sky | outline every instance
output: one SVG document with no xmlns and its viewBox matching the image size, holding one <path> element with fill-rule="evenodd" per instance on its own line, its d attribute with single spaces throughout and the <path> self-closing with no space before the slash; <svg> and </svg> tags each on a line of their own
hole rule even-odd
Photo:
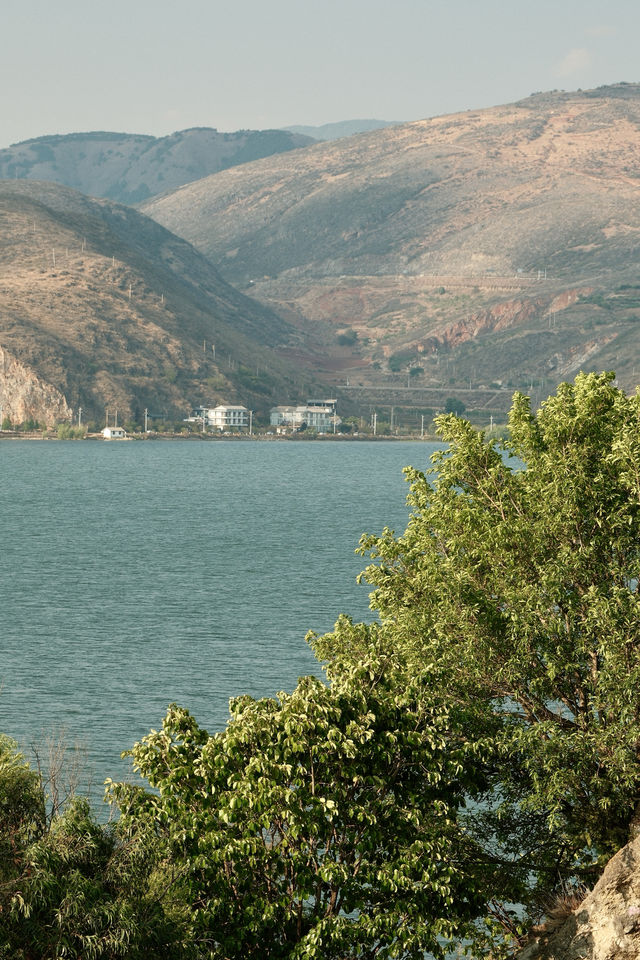
<svg viewBox="0 0 640 960">
<path fill-rule="evenodd" d="M 3 0 L 0 27 L 0 148 L 32 137 L 99 130 L 162 135 L 195 126 L 211 126 L 223 131 L 320 124 L 358 118 L 404 121 L 512 102 L 535 91 L 588 89 L 608 83 L 639 80 L 640 3 L 633 0 L 381 0 L 101 0 Z"/>
</svg>

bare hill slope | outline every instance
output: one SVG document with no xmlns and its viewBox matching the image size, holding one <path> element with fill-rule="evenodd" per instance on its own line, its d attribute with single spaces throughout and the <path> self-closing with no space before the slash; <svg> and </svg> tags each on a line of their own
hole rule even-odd
<svg viewBox="0 0 640 960">
<path fill-rule="evenodd" d="M 226 278 L 280 309 L 317 340 L 306 360 L 336 382 L 387 383 L 392 376 L 423 385 L 480 386 L 495 382 L 547 392 L 553 383 L 583 368 L 615 367 L 626 386 L 640 373 L 640 280 L 637 264 L 640 247 L 640 85 L 620 84 L 588 92 L 539 94 L 518 103 L 395 126 L 227 170 L 154 200 L 144 211 L 190 241 L 217 264 Z M 347 331 L 353 340 L 347 345 L 335 339 Z"/>
<path fill-rule="evenodd" d="M 92 196 L 112 199 L 124 203 L 133 204 L 229 167 L 309 144 L 312 138 L 285 130 L 243 131 L 223 133 L 211 128 L 193 128 L 162 137 L 106 132 L 94 132 L 42 137 L 22 142 L 0 150 L 0 178 L 42 180 L 57 182 Z"/>
<path fill-rule="evenodd" d="M 278 316 L 227 285 L 206 259 L 182 240 L 130 208 L 88 198 L 56 184 L 6 180 L 0 183 L 0 401 L 4 415 L 17 422 L 29 418 L 47 421 L 66 419 L 82 405 L 85 419 L 104 417 L 105 407 L 118 408 L 122 418 L 140 418 L 143 409 L 172 416 L 185 415 L 194 403 L 238 400 L 257 410 L 270 407 L 274 398 L 288 396 L 295 375 L 289 362 L 278 357 L 271 347 L 290 340 L 291 330 Z"/>
</svg>

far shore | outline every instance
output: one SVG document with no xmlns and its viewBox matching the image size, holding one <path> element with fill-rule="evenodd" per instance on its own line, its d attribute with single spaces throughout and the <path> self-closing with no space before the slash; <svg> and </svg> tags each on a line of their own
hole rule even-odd
<svg viewBox="0 0 640 960">
<path fill-rule="evenodd" d="M 95 441 L 110 443 L 118 443 L 134 441 L 176 441 L 189 442 L 228 441 L 251 442 L 255 441 L 266 442 L 300 442 L 304 441 L 323 442 L 375 442 L 388 441 L 399 442 L 414 441 L 435 442 L 439 438 L 434 434 L 391 435 L 351 434 L 326 434 L 322 435 L 288 434 L 281 435 L 256 433 L 252 434 L 224 434 L 194 433 L 190 434 L 174 433 L 135 433 L 127 435 L 124 439 L 105 439 L 100 432 L 74 438 L 60 438 L 53 432 L 35 431 L 29 432 L 0 430 L 0 440 L 56 441 L 60 442 Z"/>
</svg>

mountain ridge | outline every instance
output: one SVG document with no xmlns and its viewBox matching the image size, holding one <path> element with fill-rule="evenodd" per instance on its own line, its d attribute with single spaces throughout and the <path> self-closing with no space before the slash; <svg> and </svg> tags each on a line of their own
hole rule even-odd
<svg viewBox="0 0 640 960">
<path fill-rule="evenodd" d="M 33 138 L 0 150 L 0 179 L 30 179 L 56 182 L 91 196 L 110 199 L 130 205 L 228 167 L 279 152 L 299 148 L 312 142 L 310 138 L 284 130 L 240 131 L 221 133 L 214 128 L 192 127 L 163 137 L 102 131 L 82 132 Z"/>
<path fill-rule="evenodd" d="M 332 122 L 315 126 L 309 125 L 292 125 L 282 128 L 294 133 L 310 137 L 315 140 L 322 141 L 338 139 L 389 126 L 397 125 L 400 121 L 386 121 L 374 119 L 356 119 L 352 120 Z"/>
<path fill-rule="evenodd" d="M 537 93 L 513 104 L 414 121 L 237 167 L 159 197 L 142 206 L 145 212 L 186 238 L 214 262 L 228 280 L 279 311 L 320 344 L 335 363 L 331 375 L 336 385 L 349 375 L 370 386 L 419 371 L 413 383 L 456 386 L 501 383 L 527 389 L 535 381 L 540 394 L 561 375 L 571 375 L 582 357 L 590 367 L 619 369 L 621 381 L 631 389 L 636 378 L 634 357 L 639 356 L 637 270 L 640 236 L 640 85 L 621 83 L 590 91 Z M 354 330 L 357 337 L 348 348 L 335 342 L 345 331 Z M 512 318 L 510 324 L 491 321 L 498 313 Z"/>
<path fill-rule="evenodd" d="M 120 409 L 122 417 L 139 420 L 144 407 L 176 417 L 185 416 L 196 403 L 239 400 L 257 410 L 267 411 L 273 398 L 293 394 L 297 371 L 271 348 L 291 341 L 292 330 L 278 315 L 228 286 L 204 257 L 183 241 L 133 209 L 104 200 L 92 199 L 59 185 L 34 181 L 0 181 L 0 347 L 8 359 L 0 371 L 0 404 L 11 421 L 67 419 L 60 396 L 74 412 L 82 405 L 86 418 L 101 419 L 105 407 Z M 36 376 L 41 396 L 28 405 L 26 386 L 18 401 L 16 364 L 23 368 L 22 383 Z M 55 395 L 58 399 L 47 404 L 43 397 Z"/>
</svg>

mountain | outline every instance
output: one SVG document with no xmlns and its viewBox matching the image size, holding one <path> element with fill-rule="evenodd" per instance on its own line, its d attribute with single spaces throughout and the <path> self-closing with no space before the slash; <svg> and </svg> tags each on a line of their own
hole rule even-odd
<svg viewBox="0 0 640 960">
<path fill-rule="evenodd" d="M 514 104 L 407 123 L 273 157 L 216 174 L 143 205 L 145 212 L 188 240 L 218 265 L 225 278 L 286 315 L 306 335 L 306 362 L 332 383 L 366 387 L 447 390 L 489 410 L 479 390 L 499 390 L 490 402 L 504 410 L 515 386 L 540 398 L 579 369 L 616 369 L 622 386 L 634 387 L 640 373 L 640 85 L 622 83 L 589 91 L 540 93 Z"/>
<path fill-rule="evenodd" d="M 0 402 L 2 416 L 19 423 L 29 418 L 48 423 L 68 419 L 82 407 L 84 419 L 104 422 L 105 409 L 139 421 L 146 406 L 152 414 L 184 417 L 194 404 L 236 400 L 263 414 L 273 404 L 304 393 L 291 364 L 271 348 L 296 338 L 289 325 L 267 308 L 251 300 L 225 283 L 210 262 L 185 242 L 131 208 L 103 200 L 93 200 L 60 185 L 30 181 L 4 181 L 0 183 Z"/>
<path fill-rule="evenodd" d="M 60 183 L 92 196 L 112 199 L 122 203 L 133 204 L 232 166 L 298 148 L 312 142 L 310 138 L 284 130 L 242 131 L 222 133 L 210 128 L 193 128 L 159 138 L 149 136 L 107 132 L 80 133 L 57 136 L 47 136 L 22 142 L 0 150 L 0 178 L 42 180 Z"/>
<path fill-rule="evenodd" d="M 294 125 L 284 128 L 292 133 L 309 137 L 318 141 L 329 141 L 391 126 L 396 125 L 398 121 L 385 121 L 373 119 L 357 119 L 353 120 L 342 121 L 315 126 Z"/>
</svg>

